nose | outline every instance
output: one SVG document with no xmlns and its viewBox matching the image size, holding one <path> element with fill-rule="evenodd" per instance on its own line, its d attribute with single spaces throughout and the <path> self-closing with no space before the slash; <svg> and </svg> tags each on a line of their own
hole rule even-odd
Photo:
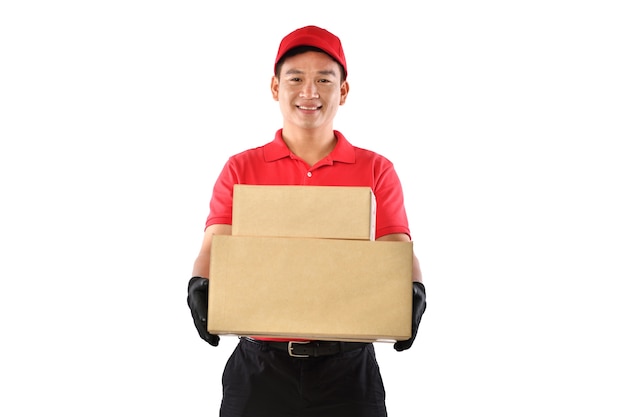
<svg viewBox="0 0 626 417">
<path fill-rule="evenodd" d="M 317 88 L 314 82 L 307 82 L 303 83 L 302 88 L 299 94 L 300 98 L 310 99 L 311 98 L 319 98 L 319 94 L 318 93 Z"/>
</svg>

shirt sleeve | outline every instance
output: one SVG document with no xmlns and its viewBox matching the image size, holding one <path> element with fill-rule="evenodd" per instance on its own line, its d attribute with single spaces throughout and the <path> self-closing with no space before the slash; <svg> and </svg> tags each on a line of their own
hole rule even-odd
<svg viewBox="0 0 626 417">
<path fill-rule="evenodd" d="M 387 234 L 404 233 L 411 237 L 404 201 L 403 189 L 399 178 L 392 163 L 387 160 L 383 159 L 382 164 L 378 167 L 379 173 L 376 177 L 375 183 L 373 189 L 376 199 L 376 239 Z"/>
<path fill-rule="evenodd" d="M 213 193 L 210 202 L 209 214 L 205 224 L 205 228 L 211 225 L 218 224 L 232 224 L 233 187 L 236 182 L 236 176 L 234 168 L 233 170 L 232 158 L 229 158 L 218 177 L 213 189 Z"/>
</svg>

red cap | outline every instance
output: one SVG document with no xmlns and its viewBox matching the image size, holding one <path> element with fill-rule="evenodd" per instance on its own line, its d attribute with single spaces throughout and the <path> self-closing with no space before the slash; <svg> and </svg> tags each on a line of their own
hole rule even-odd
<svg viewBox="0 0 626 417">
<path fill-rule="evenodd" d="M 295 30 L 284 37 L 279 47 L 275 61 L 274 70 L 276 70 L 276 65 L 286 52 L 296 47 L 303 46 L 311 46 L 321 49 L 337 61 L 344 69 L 345 76 L 347 76 L 347 68 L 346 61 L 340 39 L 329 31 L 315 26 L 307 26 Z"/>
</svg>

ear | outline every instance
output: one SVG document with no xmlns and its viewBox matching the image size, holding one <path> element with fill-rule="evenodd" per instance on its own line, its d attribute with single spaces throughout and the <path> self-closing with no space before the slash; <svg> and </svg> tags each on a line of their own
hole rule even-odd
<svg viewBox="0 0 626 417">
<path fill-rule="evenodd" d="M 347 98 L 349 90 L 349 85 L 347 81 L 344 81 L 341 86 L 340 89 L 340 103 L 338 104 L 342 105 L 344 104 Z"/>
<path fill-rule="evenodd" d="M 272 76 L 271 82 L 271 86 L 270 86 L 273 99 L 276 101 L 278 101 L 278 97 L 279 81 L 277 77 L 276 76 Z"/>
</svg>

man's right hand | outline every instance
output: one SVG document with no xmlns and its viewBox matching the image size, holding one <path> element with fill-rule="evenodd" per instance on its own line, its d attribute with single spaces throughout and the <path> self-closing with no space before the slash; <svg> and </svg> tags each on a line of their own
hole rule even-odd
<svg viewBox="0 0 626 417">
<path fill-rule="evenodd" d="M 218 346 L 219 341 L 220 339 L 218 335 L 210 334 L 207 329 L 208 299 L 208 288 L 209 280 L 201 277 L 192 277 L 189 282 L 188 287 L 188 292 L 187 301 L 196 328 L 200 337 L 213 346 Z"/>
</svg>

